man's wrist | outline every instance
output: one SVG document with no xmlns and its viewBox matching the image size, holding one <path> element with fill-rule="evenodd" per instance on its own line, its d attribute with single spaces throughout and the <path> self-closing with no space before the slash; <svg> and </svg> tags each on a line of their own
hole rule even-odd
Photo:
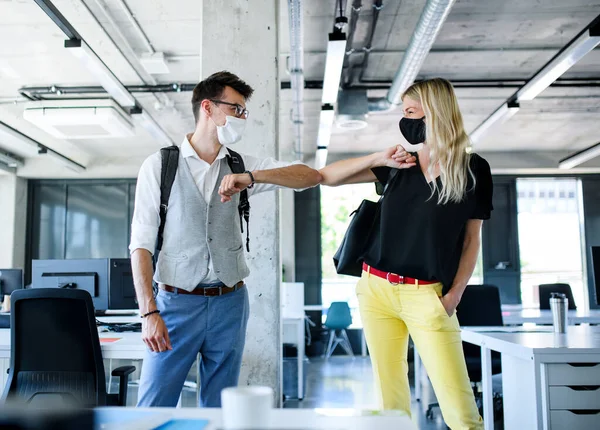
<svg viewBox="0 0 600 430">
<path fill-rule="evenodd" d="M 250 178 L 251 184 L 246 187 L 250 189 L 253 188 L 256 182 L 254 174 L 250 171 L 245 171 L 244 173 L 248 175 Z"/>
</svg>

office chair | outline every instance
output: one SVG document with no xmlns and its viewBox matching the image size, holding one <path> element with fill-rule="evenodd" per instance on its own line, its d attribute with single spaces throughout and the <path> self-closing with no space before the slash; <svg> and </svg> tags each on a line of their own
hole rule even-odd
<svg viewBox="0 0 600 430">
<path fill-rule="evenodd" d="M 347 335 L 346 330 L 352 323 L 352 316 L 347 302 L 333 302 L 329 308 L 324 326 L 330 330 L 328 346 L 325 354 L 325 358 L 328 359 L 332 354 L 337 346 L 340 344 L 347 354 L 353 357 L 354 355 Z M 337 332 L 339 332 L 340 336 L 337 336 Z"/>
<path fill-rule="evenodd" d="M 568 300 L 568 310 L 575 310 L 577 309 L 572 292 L 571 288 L 569 284 L 561 283 L 556 283 L 552 284 L 539 284 L 539 301 L 541 310 L 546 310 L 550 309 L 550 297 L 553 292 L 566 294 L 565 295 Z"/>
<path fill-rule="evenodd" d="M 3 397 L 4 401 L 19 403 L 47 408 L 51 405 L 83 407 L 106 406 L 126 406 L 128 375 L 135 371 L 135 366 L 123 366 L 113 370 L 112 375 L 120 378 L 119 394 L 107 394 L 104 367 L 91 296 L 87 291 L 79 290 L 48 288 L 15 291 L 12 295 L 11 330 L 11 365 Z"/>
<path fill-rule="evenodd" d="M 456 311 L 459 322 L 461 327 L 476 326 L 503 326 L 500 296 L 498 287 L 490 285 L 469 285 L 465 290 Z M 469 379 L 473 385 L 482 381 L 481 347 L 463 341 L 463 348 Z M 501 357 L 499 352 L 492 351 L 491 358 L 493 375 L 501 373 Z M 425 414 L 429 418 L 433 418 L 432 408 L 439 404 L 430 404 Z"/>
</svg>

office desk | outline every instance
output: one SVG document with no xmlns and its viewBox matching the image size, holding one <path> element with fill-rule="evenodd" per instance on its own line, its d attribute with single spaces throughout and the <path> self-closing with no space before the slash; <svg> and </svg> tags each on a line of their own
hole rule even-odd
<svg viewBox="0 0 600 430">
<path fill-rule="evenodd" d="M 143 360 L 146 347 L 142 340 L 140 332 L 103 332 L 99 334 L 103 359 L 108 359 Z M 304 397 L 302 380 L 303 382 L 304 334 L 304 318 L 282 318 L 282 325 L 294 325 L 298 352 L 298 390 L 299 400 Z M 10 365 L 11 342 L 10 333 L 10 329 L 0 329 L 0 393 L 6 382 L 7 374 L 6 372 Z M 141 318 L 133 316 L 112 316 L 108 317 L 98 317 L 98 320 L 107 323 L 122 323 L 139 322 Z M 198 380 L 196 380 L 196 389 L 198 392 L 200 384 Z M 199 371 L 196 376 L 199 378 Z"/>
<path fill-rule="evenodd" d="M 569 326 L 566 334 L 554 334 L 551 327 L 520 328 L 512 327 L 470 327 L 462 329 L 462 340 L 481 347 L 484 421 L 486 430 L 493 429 L 493 404 L 491 362 L 491 350 L 501 352 L 502 360 L 503 400 L 505 429 L 531 429 L 548 430 L 567 429 L 572 430 L 598 428 L 600 421 L 600 326 Z"/>
<path fill-rule="evenodd" d="M 406 416 L 399 412 L 389 412 L 384 415 L 375 415 L 347 409 L 314 410 L 306 409 L 273 409 L 271 419 L 271 425 L 266 429 L 297 430 L 317 429 L 322 430 L 334 429 L 361 430 L 417 430 L 415 424 Z M 172 419 L 186 419 L 205 420 L 210 421 L 206 427 L 197 426 L 201 430 L 218 430 L 221 426 L 222 409 L 206 408 L 187 408 L 179 409 L 157 408 L 147 409 L 97 408 L 97 417 L 117 420 L 114 425 L 96 428 L 116 429 L 126 430 L 135 428 L 137 430 L 152 429 Z M 134 420 L 118 425 L 118 418 L 127 416 L 130 411 L 140 417 L 138 426 Z"/>
<path fill-rule="evenodd" d="M 553 324 L 552 314 L 550 310 L 528 309 L 512 309 L 510 310 L 503 310 L 502 314 L 504 325 L 521 325 L 525 323 L 532 323 L 545 325 L 549 325 Z M 593 309 L 595 310 L 574 310 L 568 311 L 568 323 L 569 325 L 586 323 L 591 324 L 600 324 L 600 310 Z"/>
<path fill-rule="evenodd" d="M 529 309 L 522 309 L 520 305 L 502 305 L 503 324 L 507 326 L 518 326 L 526 323 L 530 323 L 542 325 L 553 325 L 552 315 L 550 310 Z M 600 324 L 600 310 L 576 310 L 568 311 L 568 325 L 583 324 Z M 421 398 L 421 386 L 419 376 L 421 373 L 421 360 L 415 347 L 414 354 L 415 392 L 415 397 L 418 402 Z"/>
</svg>

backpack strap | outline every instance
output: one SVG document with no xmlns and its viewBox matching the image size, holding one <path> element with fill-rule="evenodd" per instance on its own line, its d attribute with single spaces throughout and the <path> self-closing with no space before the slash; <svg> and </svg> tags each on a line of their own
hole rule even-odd
<svg viewBox="0 0 600 430">
<path fill-rule="evenodd" d="M 165 226 L 169 200 L 173 183 L 177 172 L 179 157 L 179 147 L 173 145 L 161 148 L 161 171 L 160 194 L 160 204 L 159 213 L 160 219 L 153 261 L 155 266 L 158 260 L 158 255 L 162 249 L 163 241 L 163 235 Z"/>
<path fill-rule="evenodd" d="M 249 223 L 250 205 L 248 199 L 248 194 L 247 189 L 240 192 L 240 202 L 239 200 L 238 210 L 240 218 L 241 232 L 244 233 L 243 220 L 246 220 L 246 248 L 248 252 L 250 251 L 249 242 L 250 242 L 249 235 Z M 227 156 L 227 162 L 233 174 L 243 174 L 246 170 L 242 157 L 236 152 L 228 148 L 227 149 L 229 153 Z"/>
</svg>

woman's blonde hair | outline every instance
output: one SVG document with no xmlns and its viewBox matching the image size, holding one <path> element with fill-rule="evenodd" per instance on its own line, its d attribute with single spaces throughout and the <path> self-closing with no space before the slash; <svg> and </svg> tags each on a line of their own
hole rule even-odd
<svg viewBox="0 0 600 430">
<path fill-rule="evenodd" d="M 471 155 L 466 151 L 470 146 L 470 140 L 465 131 L 462 116 L 452 84 L 447 79 L 435 78 L 414 83 L 402 94 L 402 100 L 406 97 L 420 102 L 425 113 L 426 129 L 426 143 L 429 148 L 431 161 L 428 170 L 429 176 L 434 177 L 434 167 L 438 164 L 440 171 L 441 187 L 439 191 L 438 204 L 457 203 L 465 198 L 467 190 L 468 174 L 472 177 L 474 187 L 475 179 L 469 165 Z M 435 179 L 431 184 L 433 196 L 439 187 Z"/>
</svg>

